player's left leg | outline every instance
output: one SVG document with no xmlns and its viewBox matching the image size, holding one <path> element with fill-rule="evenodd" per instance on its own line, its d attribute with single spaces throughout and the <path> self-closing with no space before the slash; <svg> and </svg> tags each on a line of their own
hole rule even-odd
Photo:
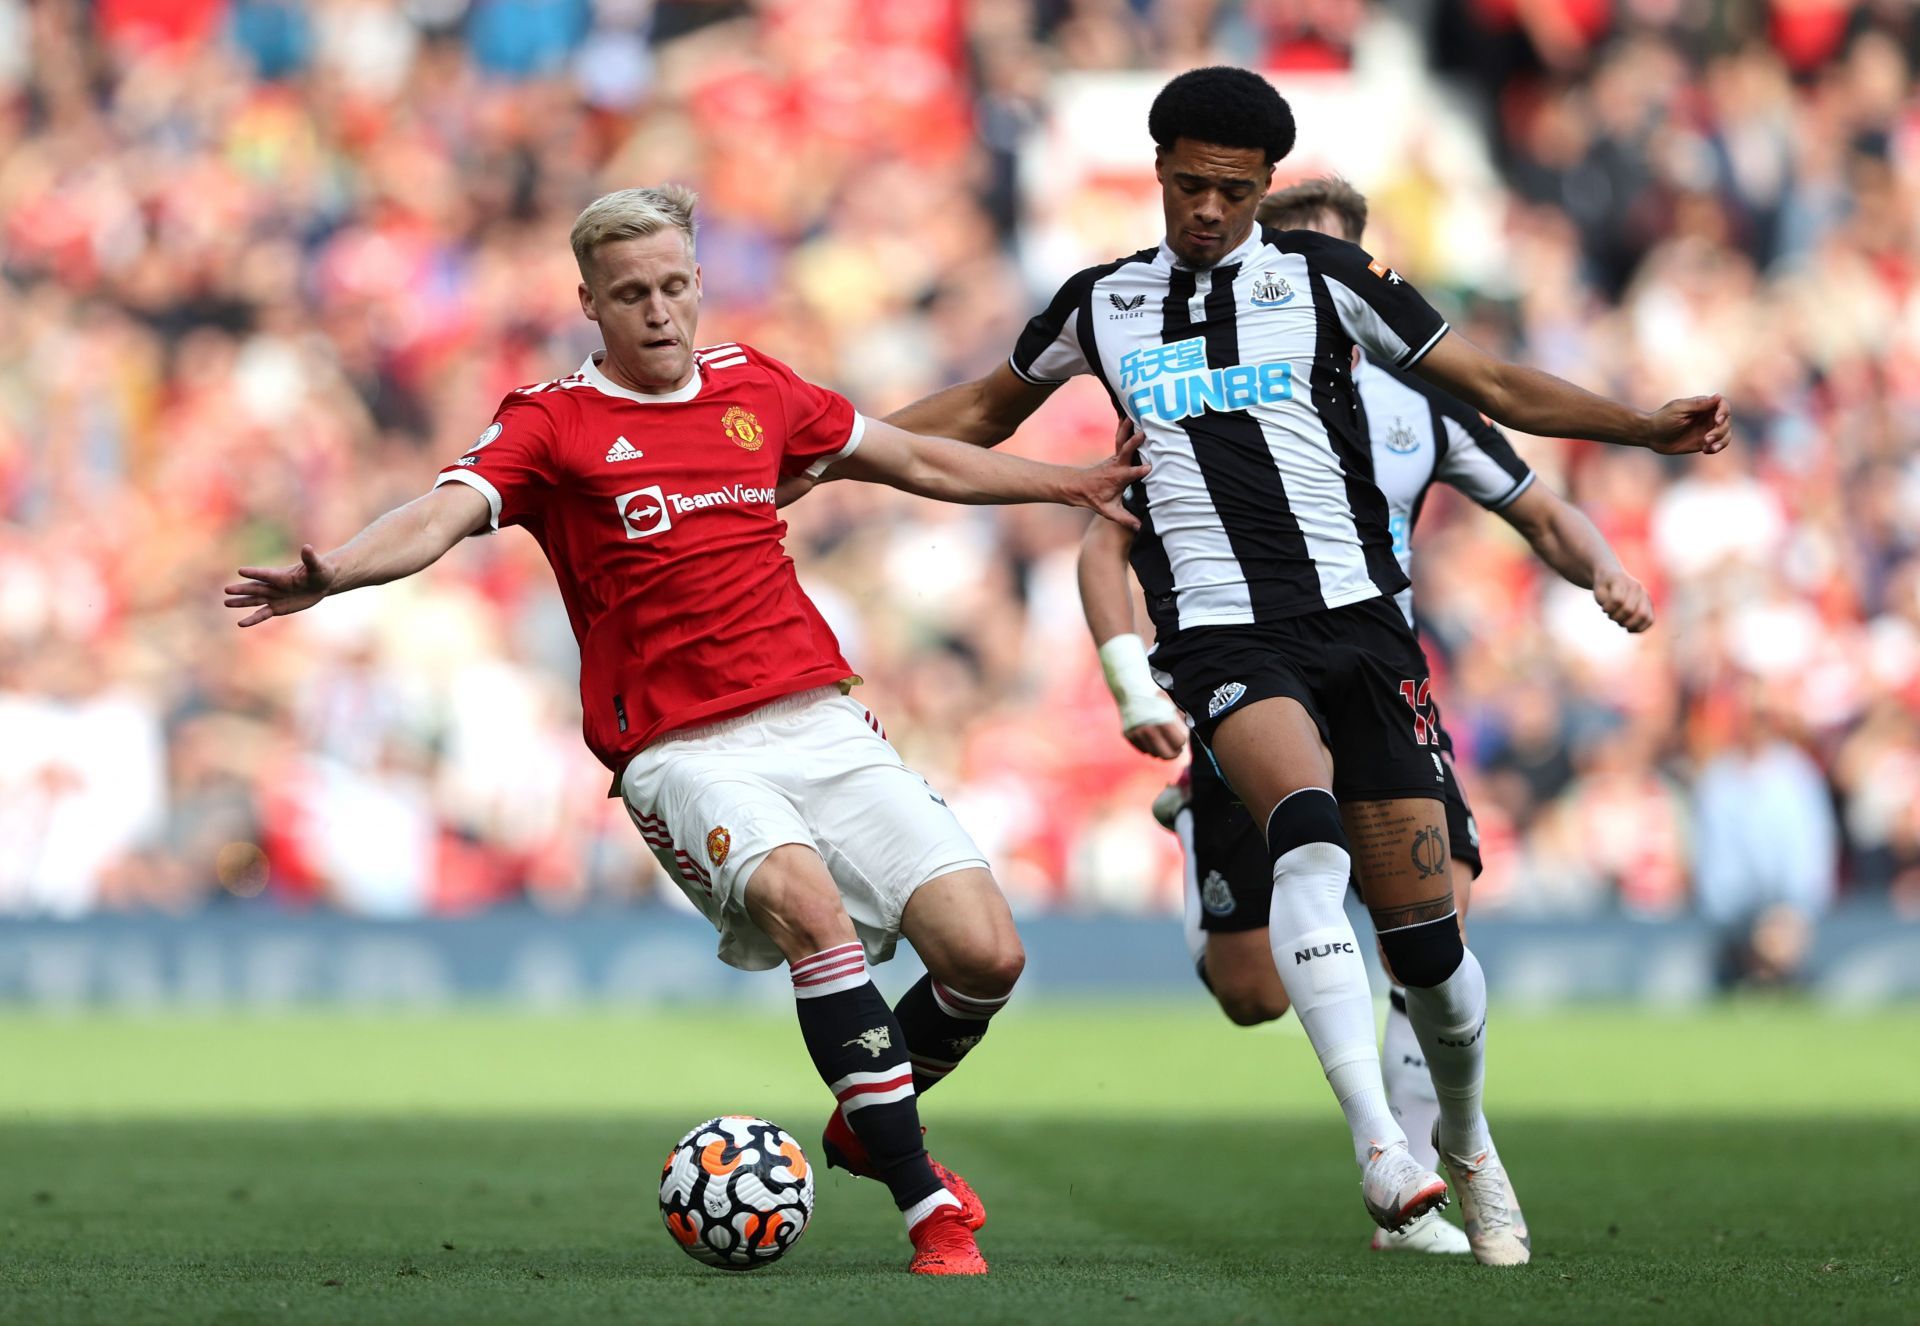
<svg viewBox="0 0 1920 1326">
<path fill-rule="evenodd" d="M 894 1012 L 912 1068 L 917 1097 L 945 1079 L 986 1036 L 992 1017 L 1007 1003 L 1025 962 L 1024 953 L 1007 904 L 990 873 L 978 867 L 946 873 L 914 889 L 906 904 L 899 927 L 928 970 L 895 1005 Z M 864 1148 L 841 1110 L 834 1111 L 822 1140 L 829 1165 L 866 1176 L 871 1172 Z M 964 1178 L 934 1160 L 935 1172 L 961 1203 L 968 1224 L 977 1230 L 986 1224 L 985 1205 Z"/>
<path fill-rule="evenodd" d="M 1393 983 L 1383 1042 L 1382 1060 L 1390 1104 L 1408 1137 L 1410 1153 L 1430 1168 L 1439 1164 L 1432 1139 L 1440 1110 L 1423 1050 L 1409 1018 L 1406 990 Z M 1450 757 L 1450 745 L 1443 730 L 1439 732 L 1446 778 L 1444 790 L 1452 888 L 1463 941 L 1472 885 L 1482 868 L 1477 829 Z"/>
<path fill-rule="evenodd" d="M 919 886 L 908 898 L 901 917 L 901 931 L 928 971 L 895 1005 L 914 1067 L 916 1089 L 923 1093 L 945 1078 L 985 1037 L 992 1017 L 1009 1001 L 1026 959 L 1008 906 L 992 875 L 984 869 L 974 868 L 946 873 Z"/>
<path fill-rule="evenodd" d="M 918 1093 L 952 1072 L 985 1035 L 990 1019 L 1006 1002 L 1025 962 L 1010 911 L 978 850 L 938 793 L 903 763 L 864 707 L 848 696 L 831 712 L 823 712 L 805 792 L 816 838 L 853 917 L 887 952 L 904 933 L 929 970 L 902 999 L 895 1013 Z M 838 1109 L 829 1119 L 823 1142 L 828 1164 L 859 1174 L 871 1173 L 859 1139 Z M 965 1180 L 936 1163 L 936 1172 L 960 1202 L 969 1227 L 984 1225 L 984 1206 Z"/>
</svg>

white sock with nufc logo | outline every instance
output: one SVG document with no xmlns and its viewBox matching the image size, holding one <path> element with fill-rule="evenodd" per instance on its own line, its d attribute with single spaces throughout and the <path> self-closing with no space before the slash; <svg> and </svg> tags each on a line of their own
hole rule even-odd
<svg viewBox="0 0 1920 1326">
<path fill-rule="evenodd" d="M 1392 1114 L 1383 1084 L 1366 963 L 1343 905 L 1352 869 L 1334 798 L 1324 789 L 1310 788 L 1291 794 L 1274 810 L 1268 824 L 1268 841 L 1281 849 L 1275 860 L 1269 936 L 1277 968 L 1293 1009 L 1306 1032 L 1349 1125 L 1357 1160 L 1364 1164 L 1371 1149 L 1406 1141 Z"/>
<path fill-rule="evenodd" d="M 1439 1130 L 1444 1148 L 1454 1155 L 1472 1158 L 1492 1145 L 1482 1107 L 1484 1089 L 1487 1000 L 1484 972 L 1470 950 L 1464 950 L 1460 964 L 1446 980 L 1430 988 L 1407 987 L 1408 1018 L 1423 1050 L 1439 1110 Z"/>
</svg>

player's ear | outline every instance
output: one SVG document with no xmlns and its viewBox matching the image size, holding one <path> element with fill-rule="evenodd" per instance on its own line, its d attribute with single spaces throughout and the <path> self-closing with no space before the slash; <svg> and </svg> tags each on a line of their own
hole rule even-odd
<svg viewBox="0 0 1920 1326">
<path fill-rule="evenodd" d="M 586 281 L 582 280 L 577 287 L 578 297 L 584 316 L 591 321 L 598 321 L 591 289 Z"/>
</svg>

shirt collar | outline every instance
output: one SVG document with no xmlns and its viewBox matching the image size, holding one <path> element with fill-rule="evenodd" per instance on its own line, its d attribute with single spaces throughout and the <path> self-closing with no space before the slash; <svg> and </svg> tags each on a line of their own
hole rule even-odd
<svg viewBox="0 0 1920 1326">
<path fill-rule="evenodd" d="M 694 364 L 692 376 L 684 386 L 671 392 L 651 394 L 632 391 L 615 383 L 602 372 L 599 366 L 606 353 L 603 349 L 592 352 L 582 366 L 580 373 L 587 383 L 604 394 L 644 404 L 658 404 L 684 402 L 696 397 L 703 386 L 697 359 Z"/>
<path fill-rule="evenodd" d="M 1264 242 L 1261 225 L 1256 222 L 1245 241 L 1209 268 L 1199 269 L 1192 268 L 1177 257 L 1163 238 L 1159 246 L 1158 261 L 1167 268 L 1181 270 L 1210 270 L 1221 267 L 1244 265 Z"/>
</svg>

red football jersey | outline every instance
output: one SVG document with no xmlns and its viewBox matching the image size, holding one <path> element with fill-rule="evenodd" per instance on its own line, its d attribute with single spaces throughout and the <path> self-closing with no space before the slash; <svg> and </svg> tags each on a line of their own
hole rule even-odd
<svg viewBox="0 0 1920 1326">
<path fill-rule="evenodd" d="M 729 344 L 696 351 L 694 378 L 683 388 L 660 396 L 629 392 L 604 376 L 594 355 L 573 375 L 511 392 L 474 446 L 435 481 L 465 483 L 485 495 L 494 527 L 523 524 L 538 541 L 554 571 L 580 650 L 585 742 L 613 770 L 663 733 L 743 712 L 782 696 L 845 680 L 852 674 L 829 627 L 802 589 L 782 543 L 786 528 L 775 509 L 775 488 L 782 478 L 820 471 L 858 448 L 865 422 L 844 397 L 803 381 L 786 366 L 747 347 Z"/>
</svg>

